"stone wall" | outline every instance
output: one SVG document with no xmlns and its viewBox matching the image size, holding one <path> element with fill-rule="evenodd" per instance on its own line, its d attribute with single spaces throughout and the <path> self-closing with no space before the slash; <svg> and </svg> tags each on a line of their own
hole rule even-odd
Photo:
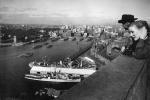
<svg viewBox="0 0 150 100">
<path fill-rule="evenodd" d="M 137 76 L 137 78 L 129 90 L 128 94 L 127 95 L 126 100 L 146 100 L 146 95 L 147 83 L 146 85 L 147 81 L 147 72 L 146 68 L 147 70 L 146 66 L 142 68 L 140 72 Z"/>
<path fill-rule="evenodd" d="M 100 70 L 95 73 L 76 85 L 70 89 L 66 92 L 65 92 L 56 100 L 144 100 L 146 93 L 145 94 L 146 80 L 146 70 L 145 61 L 143 60 L 137 60 L 137 59 L 121 55 L 115 59 L 110 63 L 100 68 Z"/>
</svg>

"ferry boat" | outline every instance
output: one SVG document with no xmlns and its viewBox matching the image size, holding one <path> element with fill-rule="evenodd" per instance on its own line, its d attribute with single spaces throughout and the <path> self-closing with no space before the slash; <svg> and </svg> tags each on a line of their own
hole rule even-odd
<svg viewBox="0 0 150 100">
<path fill-rule="evenodd" d="M 83 41 L 84 39 L 85 38 L 80 38 L 79 41 Z"/>
<path fill-rule="evenodd" d="M 20 43 L 13 43 L 12 46 L 21 46 L 25 44 L 22 42 L 18 42 Z"/>
<path fill-rule="evenodd" d="M 29 57 L 33 56 L 33 52 L 29 52 L 21 54 L 17 57 Z"/>
<path fill-rule="evenodd" d="M 71 40 L 74 41 L 76 40 L 76 37 L 75 37 Z"/>
<path fill-rule="evenodd" d="M 65 40 L 63 41 L 66 41 L 70 39 L 67 37 L 63 39 Z"/>
<path fill-rule="evenodd" d="M 48 45 L 45 47 L 50 48 L 54 45 L 49 44 L 51 45 Z"/>
<path fill-rule="evenodd" d="M 45 42 L 47 43 L 42 44 L 44 45 L 48 45 L 50 43 Z"/>
<path fill-rule="evenodd" d="M 51 42 L 54 42 L 59 40 L 61 38 L 57 38 L 53 37 L 52 39 L 51 37 Z"/>
<path fill-rule="evenodd" d="M 37 49 L 42 47 L 42 45 L 37 45 L 33 46 L 33 49 Z"/>
<path fill-rule="evenodd" d="M 91 38 L 87 38 L 86 41 L 88 42 L 94 40 Z"/>
<path fill-rule="evenodd" d="M 31 67 L 30 74 L 26 74 L 25 77 L 26 79 L 40 81 L 50 82 L 59 83 L 69 82 L 73 83 L 75 82 L 79 82 L 83 79 L 96 72 L 96 65 L 94 61 L 94 60 L 91 59 L 87 57 L 79 57 L 79 58 L 73 61 L 71 61 L 68 57 L 67 60 L 68 60 L 67 62 L 63 61 L 61 61 L 56 64 L 52 64 L 50 65 L 44 62 L 33 62 L 29 63 L 30 69 Z"/>
</svg>

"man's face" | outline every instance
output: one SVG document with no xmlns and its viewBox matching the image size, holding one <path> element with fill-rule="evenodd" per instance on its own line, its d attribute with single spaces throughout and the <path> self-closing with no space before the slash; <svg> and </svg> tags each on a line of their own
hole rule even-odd
<svg viewBox="0 0 150 100">
<path fill-rule="evenodd" d="M 134 25 L 129 27 L 130 34 L 133 38 L 135 41 L 139 39 L 140 37 L 140 30 Z"/>
<path fill-rule="evenodd" d="M 123 24 L 124 29 L 127 30 L 128 30 L 129 27 L 131 23 L 129 22 L 127 22 Z"/>
</svg>

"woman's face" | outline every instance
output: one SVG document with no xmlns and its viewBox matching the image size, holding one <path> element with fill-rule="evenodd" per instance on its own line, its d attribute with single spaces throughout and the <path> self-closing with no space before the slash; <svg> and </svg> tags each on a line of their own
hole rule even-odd
<svg viewBox="0 0 150 100">
<path fill-rule="evenodd" d="M 130 34 L 134 39 L 135 41 L 139 39 L 140 37 L 140 29 L 139 29 L 134 25 L 133 25 L 129 27 Z"/>
</svg>

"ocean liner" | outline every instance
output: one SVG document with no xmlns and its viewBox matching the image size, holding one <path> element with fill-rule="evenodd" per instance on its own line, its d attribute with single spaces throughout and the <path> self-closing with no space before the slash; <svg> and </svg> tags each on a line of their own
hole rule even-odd
<svg viewBox="0 0 150 100">
<path fill-rule="evenodd" d="M 96 66 L 95 61 L 88 57 L 80 57 L 72 61 L 69 57 L 62 61 L 56 62 L 52 64 L 49 64 L 44 61 L 40 62 L 32 61 L 34 62 L 29 63 L 29 67 L 31 68 L 29 74 L 25 74 L 25 78 L 31 80 L 41 81 L 57 83 L 72 82 L 70 83 L 79 82 L 82 80 L 95 72 L 96 72 Z"/>
</svg>

